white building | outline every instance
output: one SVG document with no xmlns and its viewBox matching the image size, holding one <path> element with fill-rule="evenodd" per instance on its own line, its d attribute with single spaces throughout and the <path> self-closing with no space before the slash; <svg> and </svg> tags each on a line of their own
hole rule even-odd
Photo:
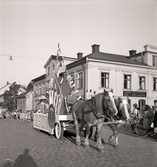
<svg viewBox="0 0 157 167">
<path fill-rule="evenodd" d="M 130 102 L 131 106 L 135 103 L 139 104 L 140 110 L 146 104 L 153 105 L 155 99 L 157 101 L 157 47 L 149 45 L 144 46 L 144 51 L 139 53 L 134 50 L 130 50 L 130 56 L 119 55 L 100 52 L 99 49 L 99 45 L 92 45 L 92 53 L 86 56 L 82 57 L 82 53 L 78 53 L 78 60 L 71 63 L 67 65 L 68 73 L 72 76 L 74 81 L 76 85 L 76 89 L 79 89 L 80 95 L 86 99 L 86 92 L 92 89 L 92 91 L 96 91 L 96 93 L 103 92 L 104 88 L 109 90 L 113 89 L 115 96 L 128 97 Z"/>
<path fill-rule="evenodd" d="M 49 58 L 44 66 L 46 75 L 46 81 L 48 87 L 51 78 L 55 70 L 56 64 L 56 57 L 58 56 L 52 55 L 51 54 L 50 58 Z M 64 57 L 64 65 L 70 64 L 71 63 L 77 60 L 76 58 L 67 57 L 62 56 L 59 56 L 59 61 L 63 60 L 63 57 Z"/>
</svg>

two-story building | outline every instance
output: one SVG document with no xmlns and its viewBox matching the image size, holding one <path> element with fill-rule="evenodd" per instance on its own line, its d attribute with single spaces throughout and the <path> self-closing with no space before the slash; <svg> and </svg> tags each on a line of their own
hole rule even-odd
<svg viewBox="0 0 157 167">
<path fill-rule="evenodd" d="M 33 110 L 37 111 L 36 110 L 37 104 L 39 103 L 41 95 L 42 96 L 46 96 L 46 90 L 47 92 L 46 83 L 46 75 L 44 74 L 32 80 L 31 82 L 33 85 L 33 95 L 34 93 L 33 102 Z"/>
<path fill-rule="evenodd" d="M 131 50 L 129 56 L 120 55 L 100 52 L 99 45 L 92 45 L 92 53 L 88 55 L 83 57 L 83 53 L 78 53 L 78 60 L 71 63 L 67 65 L 67 69 L 68 73 L 72 76 L 76 86 L 76 89 L 79 89 L 79 92 L 82 97 L 86 98 L 86 94 L 89 90 L 96 91 L 96 93 L 103 92 L 104 88 L 108 90 L 113 89 L 115 96 L 128 97 L 130 102 L 131 106 L 135 103 L 139 104 L 140 110 L 146 104 L 152 105 L 157 98 L 157 47 L 149 45 L 144 46 L 144 51 L 137 54 L 135 50 Z"/>
<path fill-rule="evenodd" d="M 21 112 L 22 113 L 26 113 L 26 109 L 27 111 L 26 106 L 26 92 L 25 92 L 21 94 L 16 97 L 17 103 L 17 110 Z"/>
</svg>

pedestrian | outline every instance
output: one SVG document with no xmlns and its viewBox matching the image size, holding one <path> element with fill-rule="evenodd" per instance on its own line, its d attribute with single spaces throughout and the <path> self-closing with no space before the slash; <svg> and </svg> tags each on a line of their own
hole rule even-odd
<svg viewBox="0 0 157 167">
<path fill-rule="evenodd" d="M 87 93 L 87 100 L 90 100 L 92 97 L 92 90 L 91 88 L 88 94 L 88 90 Z"/>
<path fill-rule="evenodd" d="M 137 134 L 138 134 L 137 129 L 137 125 L 136 127 L 137 124 L 139 111 L 138 110 L 137 104 L 135 104 L 137 103 L 133 104 L 133 110 L 130 115 L 131 119 L 130 118 L 131 129 L 132 131 L 130 132 Z"/>
<path fill-rule="evenodd" d="M 145 110 L 143 118 L 143 128 L 145 131 L 145 133 L 143 134 L 146 138 L 149 134 L 150 128 L 151 127 L 152 119 L 154 115 L 152 110 L 151 110 L 150 106 L 146 105 L 145 106 Z"/>
<path fill-rule="evenodd" d="M 94 91 L 93 94 L 94 97 L 96 95 L 96 91 Z"/>
<path fill-rule="evenodd" d="M 157 100 L 155 100 L 154 103 L 154 111 L 155 113 L 153 121 L 154 125 L 154 135 L 157 136 Z"/>
</svg>

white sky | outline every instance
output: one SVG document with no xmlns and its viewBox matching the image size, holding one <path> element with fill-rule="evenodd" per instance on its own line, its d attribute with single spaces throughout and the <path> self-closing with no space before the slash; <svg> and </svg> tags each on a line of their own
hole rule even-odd
<svg viewBox="0 0 157 167">
<path fill-rule="evenodd" d="M 135 49 L 139 52 L 143 50 L 144 45 L 148 44 L 157 46 L 157 4 L 156 0 L 90 0 L 60 0 L 56 1 L 52 0 L 0 0 L 0 54 L 12 55 L 14 60 L 9 62 L 9 57 L 0 56 L 0 87 L 4 86 L 7 81 L 12 82 L 16 81 L 18 83 L 26 85 L 28 84 L 30 80 L 44 74 L 44 65 L 51 54 L 56 54 L 57 50 L 57 42 L 59 38 L 62 54 L 66 56 L 75 57 L 78 52 L 82 52 L 86 55 L 91 53 L 91 45 L 96 44 L 100 44 L 100 51 L 104 52 L 128 55 L 129 50 Z M 33 57 L 39 59 L 21 58 L 23 57 Z"/>
</svg>

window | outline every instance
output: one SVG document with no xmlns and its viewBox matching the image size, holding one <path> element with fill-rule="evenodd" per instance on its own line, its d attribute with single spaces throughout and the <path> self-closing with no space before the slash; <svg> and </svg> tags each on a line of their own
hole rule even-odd
<svg viewBox="0 0 157 167">
<path fill-rule="evenodd" d="M 48 75 L 50 75 L 50 67 L 48 67 Z"/>
<path fill-rule="evenodd" d="M 131 75 L 125 74 L 124 75 L 124 89 L 131 89 Z"/>
<path fill-rule="evenodd" d="M 43 82 L 42 90 L 42 94 L 46 94 L 45 88 L 45 84 Z"/>
<path fill-rule="evenodd" d="M 74 74 L 72 73 L 73 74 L 69 74 L 71 78 L 71 81 L 75 82 L 74 81 Z"/>
<path fill-rule="evenodd" d="M 40 86 L 40 94 L 38 95 L 42 95 L 42 88 Z"/>
<path fill-rule="evenodd" d="M 157 91 L 157 77 L 154 77 L 153 80 L 153 90 L 156 91 Z"/>
<path fill-rule="evenodd" d="M 53 64 L 52 67 L 52 72 L 56 71 L 55 70 L 55 64 Z"/>
<path fill-rule="evenodd" d="M 38 86 L 38 95 L 41 95 L 41 82 Z"/>
<path fill-rule="evenodd" d="M 77 74 L 76 75 L 76 83 L 77 89 L 82 89 L 83 87 L 83 73 L 81 72 Z"/>
<path fill-rule="evenodd" d="M 109 88 L 109 73 L 103 72 L 101 72 L 101 87 Z"/>
<path fill-rule="evenodd" d="M 141 110 L 142 112 L 145 106 L 146 102 L 144 99 L 140 99 L 138 102 L 140 112 Z"/>
<path fill-rule="evenodd" d="M 139 89 L 141 90 L 145 90 L 145 77 L 144 76 L 140 76 L 139 79 Z"/>
<path fill-rule="evenodd" d="M 39 94 L 38 93 L 38 84 L 36 84 L 35 87 L 35 95 Z"/>
<path fill-rule="evenodd" d="M 153 66 L 157 66 L 157 56 L 153 56 Z"/>
</svg>

